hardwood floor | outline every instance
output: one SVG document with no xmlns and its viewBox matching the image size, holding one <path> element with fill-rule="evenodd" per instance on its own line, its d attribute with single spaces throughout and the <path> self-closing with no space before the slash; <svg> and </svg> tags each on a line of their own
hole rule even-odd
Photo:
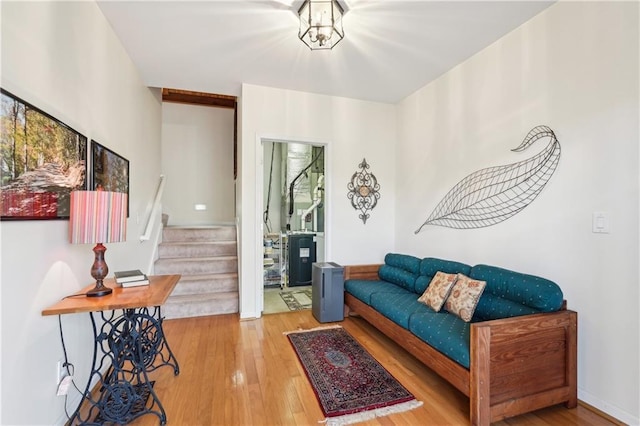
<svg viewBox="0 0 640 426">
<path fill-rule="evenodd" d="M 240 321 L 237 314 L 170 320 L 164 322 L 165 335 L 180 364 L 181 373 L 174 377 L 172 369 L 165 367 L 151 373 L 150 378 L 156 381 L 154 388 L 166 411 L 169 425 L 191 426 L 222 425 L 317 425 L 323 416 L 313 391 L 286 337 L 283 332 L 321 326 L 313 317 L 310 310 L 267 315 L 257 320 Z M 418 409 L 381 418 L 361 424 L 366 425 L 465 425 L 469 423 L 467 398 L 361 319 L 348 318 L 340 324 L 353 336 L 395 377 L 424 404 Z M 500 422 L 496 425 L 608 425 L 615 424 L 582 406 L 572 410 L 557 406 Z M 155 425 L 159 424 L 157 416 L 147 415 L 136 420 L 133 425 Z"/>
</svg>

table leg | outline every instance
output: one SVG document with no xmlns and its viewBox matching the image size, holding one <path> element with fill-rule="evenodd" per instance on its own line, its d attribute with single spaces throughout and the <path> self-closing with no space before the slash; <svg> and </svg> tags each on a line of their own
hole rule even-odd
<svg viewBox="0 0 640 426">
<path fill-rule="evenodd" d="M 101 312 L 102 325 L 98 328 L 93 312 L 90 314 L 94 335 L 94 349 L 92 370 L 80 403 L 70 420 L 69 425 L 80 424 L 100 425 L 106 423 L 125 424 L 145 414 L 156 414 L 162 425 L 166 424 L 166 413 L 150 382 L 147 373 L 165 365 L 173 367 L 175 375 L 179 374 L 179 365 L 164 336 L 160 307 L 150 308 L 128 309 L 117 315 L 114 311 Z M 92 381 L 100 384 L 100 392 L 95 400 L 90 390 Z M 86 403 L 89 407 L 84 416 L 81 407 Z"/>
<path fill-rule="evenodd" d="M 162 326 L 163 320 L 160 306 L 156 306 L 152 308 L 141 308 L 136 311 L 142 318 L 140 330 L 140 336 L 142 352 L 139 355 L 138 362 L 143 365 L 148 373 L 164 366 L 171 366 L 174 370 L 174 375 L 178 375 L 180 371 L 178 362 L 171 349 L 165 337 Z"/>
</svg>

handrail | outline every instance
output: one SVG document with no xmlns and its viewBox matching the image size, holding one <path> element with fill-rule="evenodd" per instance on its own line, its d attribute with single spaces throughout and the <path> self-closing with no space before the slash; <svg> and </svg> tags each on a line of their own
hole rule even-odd
<svg viewBox="0 0 640 426">
<path fill-rule="evenodd" d="M 164 185 L 165 178 L 164 175 L 160 175 L 160 179 L 154 201 L 145 229 L 145 233 L 140 237 L 140 241 L 146 241 L 150 239 L 151 234 L 153 226 L 153 220 L 159 207 L 162 196 Z"/>
</svg>

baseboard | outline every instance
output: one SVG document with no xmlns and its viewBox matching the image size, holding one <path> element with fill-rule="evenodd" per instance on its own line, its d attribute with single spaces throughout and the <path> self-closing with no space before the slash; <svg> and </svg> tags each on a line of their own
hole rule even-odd
<svg viewBox="0 0 640 426">
<path fill-rule="evenodd" d="M 582 390 L 578 390 L 578 395 L 579 403 L 586 408 L 591 410 L 606 418 L 616 424 L 621 425 L 637 426 L 640 425 L 640 417 L 637 417 L 623 410 L 618 407 L 604 401 Z"/>
<path fill-rule="evenodd" d="M 260 313 L 252 312 L 240 312 L 240 320 L 252 320 L 257 319 L 261 317 L 261 315 Z"/>
</svg>

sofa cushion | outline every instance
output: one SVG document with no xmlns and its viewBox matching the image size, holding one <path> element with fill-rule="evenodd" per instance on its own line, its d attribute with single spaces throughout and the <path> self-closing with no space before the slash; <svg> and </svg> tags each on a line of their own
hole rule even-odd
<svg viewBox="0 0 640 426">
<path fill-rule="evenodd" d="M 411 273 L 414 275 L 418 275 L 420 273 L 420 269 L 421 259 L 410 255 L 401 254 L 393 253 L 388 253 L 385 257 L 385 264 L 391 266 L 402 269 Z"/>
<path fill-rule="evenodd" d="M 404 288 L 409 291 L 413 292 L 415 287 L 415 283 L 417 276 L 403 269 L 384 264 L 384 265 L 380 266 L 378 273 L 380 279 L 395 284 Z"/>
<path fill-rule="evenodd" d="M 422 294 L 427 288 L 433 278 L 438 271 L 450 274 L 454 274 L 461 273 L 468 276 L 471 270 L 471 266 L 458 262 L 448 260 L 426 257 L 420 263 L 420 269 L 419 273 L 420 275 L 417 279 L 415 285 L 415 292 L 418 294 Z"/>
<path fill-rule="evenodd" d="M 537 312 L 552 312 L 560 309 L 563 302 L 563 294 L 558 285 L 551 281 L 543 278 L 487 265 L 476 265 L 471 269 L 470 277 L 488 282 L 481 300 L 489 295 L 496 297 L 491 297 L 479 304 L 476 310 L 476 316 L 485 319 L 496 319 L 505 317 L 502 313 L 512 316 L 531 313 L 531 308 Z M 530 308 L 520 310 L 514 303 Z M 504 299 L 505 303 L 501 306 L 498 305 Z"/>
<path fill-rule="evenodd" d="M 442 311 L 437 313 L 426 308 L 424 311 L 414 313 L 410 318 L 409 325 L 409 330 L 415 335 L 426 342 L 432 347 L 450 358 L 464 367 L 469 369 L 470 361 L 470 323 L 463 321 L 458 317 L 452 314 Z"/>
<path fill-rule="evenodd" d="M 445 309 L 449 312 L 454 314 L 466 322 L 471 321 L 479 300 L 486 286 L 486 282 L 470 278 L 462 274 L 458 274 L 458 277 L 445 304 Z"/>
<path fill-rule="evenodd" d="M 517 316 L 532 314 L 540 312 L 532 308 L 520 303 L 514 302 L 507 299 L 496 296 L 489 293 L 486 290 L 481 297 L 476 308 L 473 318 L 473 321 L 484 321 Z"/>
<path fill-rule="evenodd" d="M 440 311 L 445 301 L 449 295 L 452 288 L 459 274 L 448 274 L 438 271 L 425 291 L 418 299 L 418 301 L 425 304 L 436 312 Z"/>
<path fill-rule="evenodd" d="M 392 293 L 378 292 L 371 295 L 371 306 L 386 317 L 402 327 L 408 330 L 410 317 L 416 312 L 423 312 L 429 309 L 425 305 L 417 301 L 415 293 L 405 290 L 401 293 L 396 292 Z"/>
<path fill-rule="evenodd" d="M 359 280 L 351 279 L 345 281 L 345 291 L 346 291 L 355 297 L 368 305 L 371 305 L 371 295 L 378 292 L 393 293 L 403 293 L 407 291 L 406 289 L 386 281 L 374 280 Z"/>
</svg>

